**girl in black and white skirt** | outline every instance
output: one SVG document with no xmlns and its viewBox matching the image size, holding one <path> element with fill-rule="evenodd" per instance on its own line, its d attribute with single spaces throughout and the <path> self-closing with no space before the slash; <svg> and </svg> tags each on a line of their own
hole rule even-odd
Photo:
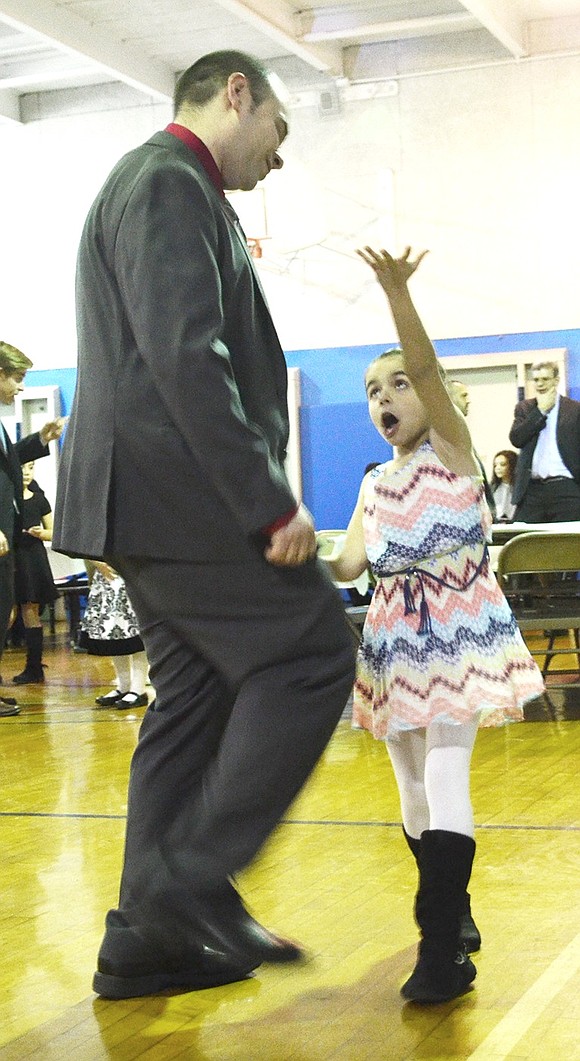
<svg viewBox="0 0 580 1061">
<path fill-rule="evenodd" d="M 79 646 L 86 649 L 89 654 L 110 657 L 114 665 L 116 677 L 116 687 L 108 693 L 97 697 L 95 702 L 99 708 L 109 708 L 123 709 L 146 706 L 149 701 L 145 689 L 148 670 L 148 663 L 139 631 L 136 618 L 127 594 L 124 581 L 118 573 L 105 562 L 94 562 L 95 571 L 92 580 L 79 638 Z"/>
</svg>

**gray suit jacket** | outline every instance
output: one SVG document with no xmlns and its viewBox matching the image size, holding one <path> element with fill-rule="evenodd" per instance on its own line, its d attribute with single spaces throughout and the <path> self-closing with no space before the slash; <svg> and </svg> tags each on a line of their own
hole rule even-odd
<svg viewBox="0 0 580 1061">
<path fill-rule="evenodd" d="M 220 562 L 245 558 L 257 532 L 293 508 L 295 502 L 283 468 L 288 436 L 286 363 L 244 238 L 229 209 L 191 149 L 169 133 L 161 132 L 120 160 L 89 211 L 80 245 L 77 275 L 78 377 L 74 404 L 62 451 L 55 515 L 54 548 L 72 554 L 99 558 L 104 554 Z"/>
<path fill-rule="evenodd" d="M 514 420 L 509 436 L 511 444 L 520 449 L 516 469 L 516 473 L 512 497 L 513 504 L 519 504 L 525 495 L 531 476 L 532 461 L 539 434 L 546 424 L 547 418 L 538 407 L 536 399 L 525 399 L 515 406 Z M 556 428 L 556 439 L 560 456 L 576 482 L 580 485 L 580 402 L 561 395 Z"/>
</svg>

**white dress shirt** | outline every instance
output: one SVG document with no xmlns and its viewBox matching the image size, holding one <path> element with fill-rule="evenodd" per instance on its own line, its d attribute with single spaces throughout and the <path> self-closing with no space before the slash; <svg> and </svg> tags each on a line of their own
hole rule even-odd
<svg viewBox="0 0 580 1061">
<path fill-rule="evenodd" d="M 540 431 L 533 456 L 531 473 L 533 479 L 543 479 L 556 476 L 573 477 L 561 458 L 556 439 L 556 430 L 560 399 L 558 395 L 554 406 L 547 415 L 547 422 L 545 427 Z"/>
</svg>

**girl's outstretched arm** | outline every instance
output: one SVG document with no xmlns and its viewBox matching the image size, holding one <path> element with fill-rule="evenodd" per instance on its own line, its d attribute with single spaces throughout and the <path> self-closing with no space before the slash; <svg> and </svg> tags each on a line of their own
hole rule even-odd
<svg viewBox="0 0 580 1061">
<path fill-rule="evenodd" d="M 338 557 L 332 560 L 326 561 L 331 572 L 331 577 L 336 581 L 348 582 L 360 576 L 367 566 L 367 559 L 365 547 L 362 520 L 364 505 L 364 490 L 366 476 L 361 485 L 356 506 L 349 522 L 343 547 Z"/>
<path fill-rule="evenodd" d="M 434 349 L 408 291 L 408 282 L 428 252 L 423 250 L 413 260 L 410 247 L 397 259 L 384 249 L 376 251 L 368 246 L 357 250 L 357 254 L 372 268 L 387 298 L 403 351 L 406 371 L 411 383 L 426 411 L 433 431 L 453 450 L 457 449 L 463 454 L 471 452 L 471 440 L 464 419 L 455 408 L 441 376 Z M 453 454 L 449 453 L 444 456 L 453 460 Z"/>
<path fill-rule="evenodd" d="M 423 251 L 412 261 L 411 256 L 411 248 L 407 247 L 402 256 L 398 258 L 393 257 L 385 250 L 376 251 L 367 246 L 356 253 L 372 268 L 387 298 L 405 357 L 406 370 L 413 385 L 417 390 L 423 376 L 438 373 L 435 351 L 410 296 L 408 289 L 408 281 L 415 272 L 428 251 Z"/>
</svg>

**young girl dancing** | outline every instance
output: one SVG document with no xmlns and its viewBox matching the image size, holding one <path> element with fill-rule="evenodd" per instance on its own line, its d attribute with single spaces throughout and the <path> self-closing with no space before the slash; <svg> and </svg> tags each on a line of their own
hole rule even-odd
<svg viewBox="0 0 580 1061">
<path fill-rule="evenodd" d="M 385 739 L 399 790 L 404 832 L 420 873 L 414 911 L 421 935 L 415 969 L 401 989 L 404 998 L 421 1002 L 443 1002 L 464 993 L 477 974 L 467 950 L 477 950 L 480 939 L 469 913 L 467 889 L 475 851 L 473 815 L 469 790 L 469 768 L 477 728 L 523 719 L 523 703 L 543 692 L 542 678 L 522 639 L 506 601 L 490 569 L 486 541 L 491 521 L 465 418 L 454 408 L 433 349 L 408 293 L 407 284 L 426 252 L 411 260 L 409 247 L 399 259 L 367 247 L 357 253 L 374 271 L 388 299 L 402 347 L 383 354 L 368 367 L 365 381 L 371 419 L 380 434 L 395 448 L 394 458 L 365 475 L 341 555 L 331 563 L 334 578 L 345 582 L 359 575 L 369 561 L 377 584 L 364 627 L 355 690 L 354 717 L 380 739 Z M 462 926 L 468 938 L 460 941 Z"/>
</svg>

